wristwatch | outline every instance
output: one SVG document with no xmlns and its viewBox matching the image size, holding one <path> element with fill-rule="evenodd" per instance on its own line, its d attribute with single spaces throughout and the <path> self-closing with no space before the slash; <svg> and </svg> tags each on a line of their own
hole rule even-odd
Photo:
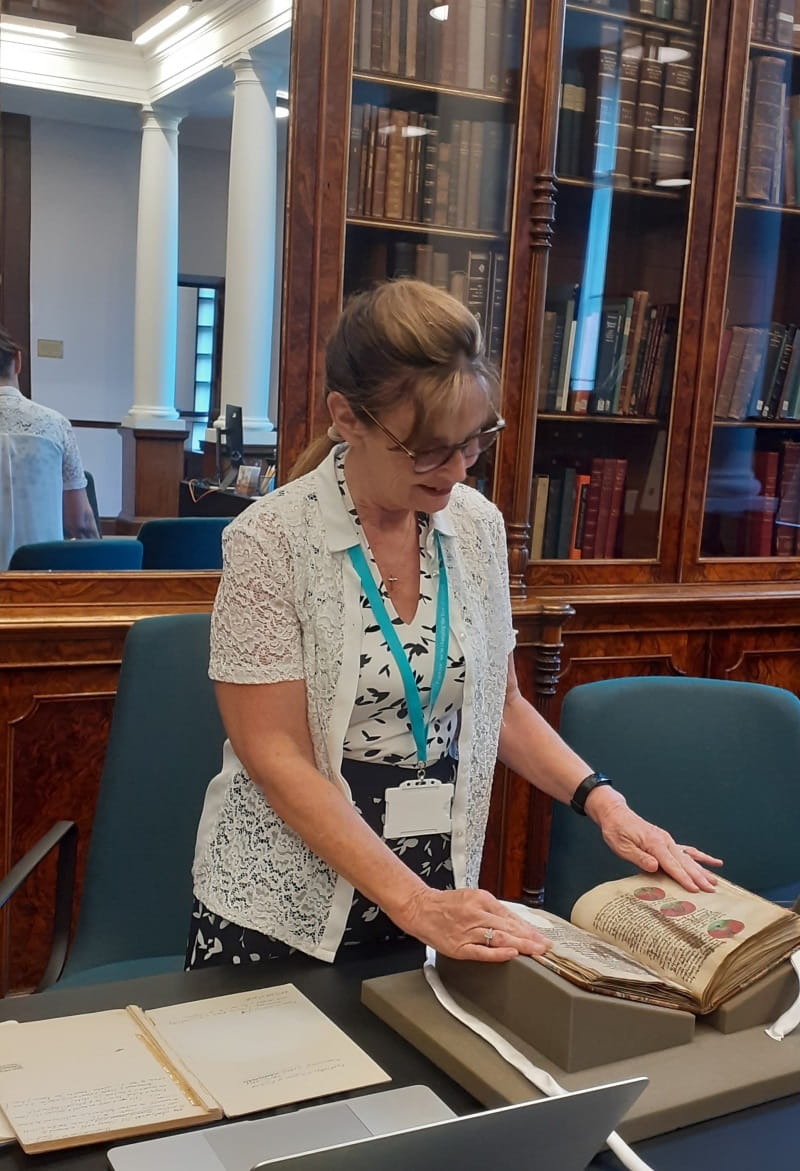
<svg viewBox="0 0 800 1171">
<path fill-rule="evenodd" d="M 570 803 L 573 810 L 582 816 L 586 816 L 585 804 L 588 796 L 596 787 L 603 785 L 612 785 L 610 778 L 601 772 L 593 772 L 580 783 L 573 794 Z"/>
</svg>

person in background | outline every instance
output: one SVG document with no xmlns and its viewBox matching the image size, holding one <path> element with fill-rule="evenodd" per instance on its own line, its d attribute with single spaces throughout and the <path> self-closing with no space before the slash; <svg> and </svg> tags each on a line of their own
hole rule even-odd
<svg viewBox="0 0 800 1171">
<path fill-rule="evenodd" d="M 86 539 L 100 536 L 86 491 L 86 478 L 72 428 L 68 420 L 57 411 L 31 401 L 20 392 L 18 379 L 22 360 L 21 349 L 0 324 L 0 569 L 6 570 L 12 554 L 20 545 L 69 538 Z"/>
<path fill-rule="evenodd" d="M 503 519 L 495 506 L 462 481 L 504 427 L 495 405 L 496 378 L 484 358 L 478 321 L 457 299 L 422 282 L 397 279 L 350 299 L 327 346 L 325 395 L 332 428 L 300 461 L 299 477 L 253 504 L 224 531 L 224 569 L 213 612 L 210 669 L 227 735 L 222 771 L 209 785 L 197 835 L 187 968 L 278 958 L 295 949 L 329 962 L 350 945 L 411 935 L 451 957 L 497 962 L 546 950 L 545 938 L 477 884 L 496 758 L 537 787 L 589 816 L 613 851 L 647 872 L 662 868 L 690 891 L 713 889 L 712 858 L 639 817 L 613 787 L 570 749 L 522 695 L 517 684 Z"/>
</svg>

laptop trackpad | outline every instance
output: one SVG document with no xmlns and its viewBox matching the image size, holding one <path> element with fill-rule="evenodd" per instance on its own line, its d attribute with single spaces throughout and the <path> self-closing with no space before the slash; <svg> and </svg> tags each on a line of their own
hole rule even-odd
<svg viewBox="0 0 800 1171">
<path fill-rule="evenodd" d="M 206 1141 L 227 1171 L 247 1171 L 260 1160 L 284 1157 L 314 1147 L 334 1145 L 369 1137 L 371 1132 L 342 1101 L 332 1110 L 320 1110 L 312 1130 L 309 1129 L 309 1117 L 303 1117 L 296 1112 L 207 1130 L 204 1136 Z"/>
</svg>

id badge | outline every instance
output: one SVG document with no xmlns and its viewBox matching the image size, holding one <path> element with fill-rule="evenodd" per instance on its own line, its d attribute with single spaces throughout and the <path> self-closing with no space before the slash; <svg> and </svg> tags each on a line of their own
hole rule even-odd
<svg viewBox="0 0 800 1171">
<path fill-rule="evenodd" d="M 385 795 L 385 813 L 383 837 L 389 839 L 413 836 L 450 833 L 452 825 L 451 808 L 455 785 L 423 777 L 403 782 L 398 787 L 387 789 Z"/>
</svg>

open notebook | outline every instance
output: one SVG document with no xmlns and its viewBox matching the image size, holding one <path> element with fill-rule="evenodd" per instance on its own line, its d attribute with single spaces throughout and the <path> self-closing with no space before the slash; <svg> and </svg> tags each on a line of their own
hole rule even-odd
<svg viewBox="0 0 800 1171">
<path fill-rule="evenodd" d="M 244 1121 L 114 1148 L 107 1153 L 113 1171 L 262 1171 L 431 1171 L 457 1167 L 461 1171 L 515 1171 L 530 1165 L 535 1151 L 535 1166 L 545 1171 L 582 1171 L 647 1084 L 644 1077 L 458 1118 L 424 1085 L 393 1089 L 250 1121 Z"/>
</svg>

